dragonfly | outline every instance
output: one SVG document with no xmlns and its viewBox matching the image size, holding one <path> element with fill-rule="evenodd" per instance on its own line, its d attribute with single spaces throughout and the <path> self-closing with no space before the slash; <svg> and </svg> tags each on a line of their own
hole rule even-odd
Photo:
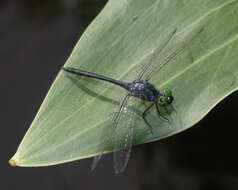
<svg viewBox="0 0 238 190">
<path fill-rule="evenodd" d="M 154 106 L 158 115 L 168 121 L 168 118 L 162 115 L 159 108 L 172 105 L 174 99 L 172 90 L 168 88 L 161 90 L 157 89 L 154 85 L 149 82 L 151 78 L 173 59 L 183 51 L 186 47 L 203 29 L 203 27 L 194 33 L 190 39 L 178 45 L 164 58 L 159 63 L 155 60 L 166 51 L 166 48 L 177 32 L 177 27 L 172 31 L 162 45 L 157 50 L 157 52 L 153 51 L 151 59 L 146 63 L 142 64 L 139 72 L 137 73 L 132 82 L 125 82 L 94 73 L 70 67 L 62 67 L 63 70 L 72 74 L 95 79 L 105 81 L 124 89 L 126 93 L 123 97 L 116 112 L 113 115 L 110 128 L 103 132 L 100 144 L 98 150 L 99 154 L 95 156 L 92 165 L 91 170 L 94 170 L 101 158 L 103 154 L 107 149 L 109 145 L 113 144 L 113 154 L 114 170 L 116 174 L 123 172 L 128 164 L 133 143 L 133 137 L 135 125 L 135 121 L 138 114 L 132 107 L 136 107 L 140 104 L 134 99 L 144 101 L 150 103 L 145 109 L 140 116 L 148 127 L 152 135 L 153 133 L 153 128 L 150 122 L 148 121 L 147 116 Z"/>
</svg>

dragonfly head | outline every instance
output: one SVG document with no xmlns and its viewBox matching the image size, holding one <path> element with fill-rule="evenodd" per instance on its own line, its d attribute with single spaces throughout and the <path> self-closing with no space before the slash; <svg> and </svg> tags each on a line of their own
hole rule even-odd
<svg viewBox="0 0 238 190">
<path fill-rule="evenodd" d="M 173 99 L 172 92 L 170 89 L 166 88 L 163 92 L 159 97 L 158 101 L 159 105 L 164 106 L 172 103 L 174 98 Z"/>
</svg>

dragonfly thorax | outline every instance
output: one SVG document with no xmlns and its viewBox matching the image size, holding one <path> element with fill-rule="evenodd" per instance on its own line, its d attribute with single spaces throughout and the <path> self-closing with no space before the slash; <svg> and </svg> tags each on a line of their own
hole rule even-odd
<svg viewBox="0 0 238 190">
<path fill-rule="evenodd" d="M 138 97 L 139 98 L 143 100 L 155 102 L 153 101 L 157 100 L 160 94 L 160 93 L 152 84 L 145 80 L 136 80 L 132 83 L 129 83 L 128 86 L 129 88 L 127 89 L 131 92 L 132 96 Z"/>
</svg>

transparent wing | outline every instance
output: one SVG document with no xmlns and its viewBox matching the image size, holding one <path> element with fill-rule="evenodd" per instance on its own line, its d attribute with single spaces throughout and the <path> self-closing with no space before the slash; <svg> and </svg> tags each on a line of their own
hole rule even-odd
<svg viewBox="0 0 238 190">
<path fill-rule="evenodd" d="M 130 96 L 128 100 L 121 109 L 120 114 L 115 123 L 116 127 L 115 134 L 115 141 L 113 161 L 114 161 L 114 167 L 115 173 L 119 173 L 123 172 L 127 165 L 130 155 L 131 149 L 133 142 L 133 138 L 135 123 L 135 118 L 137 115 L 136 111 L 135 113 L 135 107 L 136 109 L 139 103 L 139 99 L 132 96 Z"/>
<path fill-rule="evenodd" d="M 193 30 L 189 35 L 182 39 L 178 39 L 178 41 L 168 47 L 169 42 L 170 42 L 174 35 L 176 31 L 175 29 L 171 34 L 170 34 L 168 38 L 162 46 L 153 52 L 151 60 L 150 60 L 149 64 L 147 64 L 142 71 L 143 74 L 140 75 L 142 75 L 141 79 L 146 80 L 150 80 L 154 74 L 158 72 L 168 63 L 178 55 L 182 53 L 199 34 L 204 30 L 204 25 Z"/>
<path fill-rule="evenodd" d="M 101 142 L 98 147 L 98 151 L 99 153 L 98 155 L 94 157 L 91 169 L 91 171 L 94 170 L 101 158 L 103 154 L 110 145 L 115 143 L 115 132 L 118 125 L 117 124 L 119 120 L 120 116 L 121 118 L 120 114 L 123 113 L 122 111 L 126 105 L 129 99 L 130 95 L 128 93 L 122 100 L 120 104 L 120 107 L 118 111 L 114 113 L 113 118 L 107 126 L 105 126 L 104 130 L 101 136 Z"/>
<path fill-rule="evenodd" d="M 176 28 L 168 37 L 166 41 L 155 51 L 157 52 L 153 51 L 152 54 L 152 56 L 149 61 L 149 62 L 143 65 L 142 65 L 141 70 L 140 74 L 139 72 L 138 78 L 140 81 L 143 77 L 144 78 L 143 76 L 147 73 L 147 70 L 151 70 L 151 69 L 153 66 L 154 60 L 155 62 L 156 57 L 159 57 L 160 55 L 164 50 L 176 32 L 177 30 Z M 158 65 L 157 65 L 158 67 L 160 66 Z"/>
<path fill-rule="evenodd" d="M 130 155 L 133 139 L 133 127 L 131 127 L 130 129 L 129 127 L 127 134 L 124 135 L 116 145 L 115 149 L 117 150 L 119 147 L 121 150 L 114 152 L 113 160 L 115 173 L 119 173 L 123 172 L 127 165 L 130 157 Z"/>
</svg>

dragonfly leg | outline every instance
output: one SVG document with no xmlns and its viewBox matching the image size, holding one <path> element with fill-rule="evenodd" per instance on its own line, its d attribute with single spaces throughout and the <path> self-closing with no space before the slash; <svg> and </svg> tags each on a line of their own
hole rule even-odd
<svg viewBox="0 0 238 190">
<path fill-rule="evenodd" d="M 159 108 L 157 103 L 155 103 L 157 112 L 158 115 L 167 121 L 169 121 L 168 118 L 167 118 L 160 113 Z"/>
<path fill-rule="evenodd" d="M 153 134 L 153 130 L 151 125 L 149 123 L 146 118 L 147 112 L 151 109 L 154 104 L 153 102 L 151 105 L 149 105 L 143 113 L 142 116 L 144 121 L 148 126 L 150 128 L 151 134 Z"/>
</svg>

